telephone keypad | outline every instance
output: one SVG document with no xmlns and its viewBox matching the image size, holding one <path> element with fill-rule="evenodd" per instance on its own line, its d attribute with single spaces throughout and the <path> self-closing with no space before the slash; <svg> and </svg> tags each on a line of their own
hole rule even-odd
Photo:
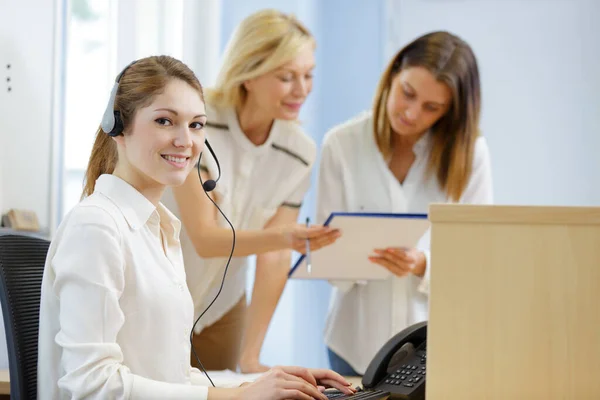
<svg viewBox="0 0 600 400">
<path fill-rule="evenodd" d="M 414 353 L 404 360 L 404 363 L 397 366 L 394 371 L 389 374 L 380 384 L 384 384 L 380 388 L 396 394 L 396 396 L 408 395 L 416 390 L 424 390 L 426 371 L 426 344 L 424 343 L 416 349 Z M 396 397 L 400 399 L 405 397 Z"/>
</svg>

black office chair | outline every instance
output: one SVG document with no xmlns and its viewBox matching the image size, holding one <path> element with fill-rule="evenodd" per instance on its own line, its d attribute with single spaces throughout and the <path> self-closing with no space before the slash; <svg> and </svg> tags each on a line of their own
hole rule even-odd
<svg viewBox="0 0 600 400">
<path fill-rule="evenodd" d="M 37 376 L 38 334 L 41 285 L 45 262 L 50 242 L 40 238 L 29 236 L 8 234 L 0 237 L 0 299 L 4 322 L 9 362 L 11 400 L 37 399 Z"/>
</svg>

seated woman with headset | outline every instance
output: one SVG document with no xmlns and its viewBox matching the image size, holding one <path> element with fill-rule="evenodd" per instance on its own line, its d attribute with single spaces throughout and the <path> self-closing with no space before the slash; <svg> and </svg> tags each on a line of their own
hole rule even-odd
<svg viewBox="0 0 600 400">
<path fill-rule="evenodd" d="M 50 246 L 43 276 L 40 311 L 38 367 L 38 399 L 76 398 L 97 399 L 296 399 L 325 398 L 319 386 L 333 386 L 352 392 L 344 378 L 331 371 L 288 367 L 273 368 L 253 382 L 231 387 L 216 387 L 198 370 L 190 366 L 190 344 L 194 307 L 186 282 L 179 236 L 181 224 L 159 201 L 166 187 L 182 184 L 199 160 L 204 144 L 203 128 L 207 121 L 202 86 L 192 71 L 180 61 L 166 56 L 144 58 L 131 64 L 117 78 L 101 127 L 97 133 L 87 171 L 83 199 L 63 220 Z"/>
</svg>

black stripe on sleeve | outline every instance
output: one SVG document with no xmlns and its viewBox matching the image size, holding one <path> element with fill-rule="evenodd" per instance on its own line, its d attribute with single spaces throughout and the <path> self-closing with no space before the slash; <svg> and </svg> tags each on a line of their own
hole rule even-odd
<svg viewBox="0 0 600 400">
<path fill-rule="evenodd" d="M 281 204 L 281 206 L 286 207 L 297 209 L 301 208 L 302 204 L 303 203 L 295 203 L 285 202 Z"/>
<path fill-rule="evenodd" d="M 309 166 L 309 164 L 306 160 L 296 153 L 287 148 L 284 147 L 274 143 L 271 145 L 273 149 L 280 151 L 284 153 L 297 160 L 306 166 Z"/>
</svg>

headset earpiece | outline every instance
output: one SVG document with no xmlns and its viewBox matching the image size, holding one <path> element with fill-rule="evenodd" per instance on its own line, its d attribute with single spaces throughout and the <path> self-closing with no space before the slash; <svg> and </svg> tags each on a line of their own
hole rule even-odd
<svg viewBox="0 0 600 400">
<path fill-rule="evenodd" d="M 121 119 L 119 111 L 114 111 L 111 115 L 111 120 L 107 123 L 102 125 L 102 129 L 108 136 L 113 137 L 119 136 L 123 131 L 124 128 L 122 119 Z"/>
<path fill-rule="evenodd" d="M 114 125 L 113 129 L 109 132 L 108 133 L 109 136 L 114 137 L 119 135 L 122 134 L 124 128 L 123 123 L 123 122 L 120 115 L 120 111 L 114 111 Z"/>
<path fill-rule="evenodd" d="M 133 61 L 123 69 L 121 73 L 117 77 L 110 94 L 108 103 L 102 118 L 101 125 L 102 131 L 112 137 L 122 134 L 124 126 L 119 110 L 114 110 L 114 108 L 120 80 L 130 66 L 134 64 L 137 61 Z"/>
</svg>

